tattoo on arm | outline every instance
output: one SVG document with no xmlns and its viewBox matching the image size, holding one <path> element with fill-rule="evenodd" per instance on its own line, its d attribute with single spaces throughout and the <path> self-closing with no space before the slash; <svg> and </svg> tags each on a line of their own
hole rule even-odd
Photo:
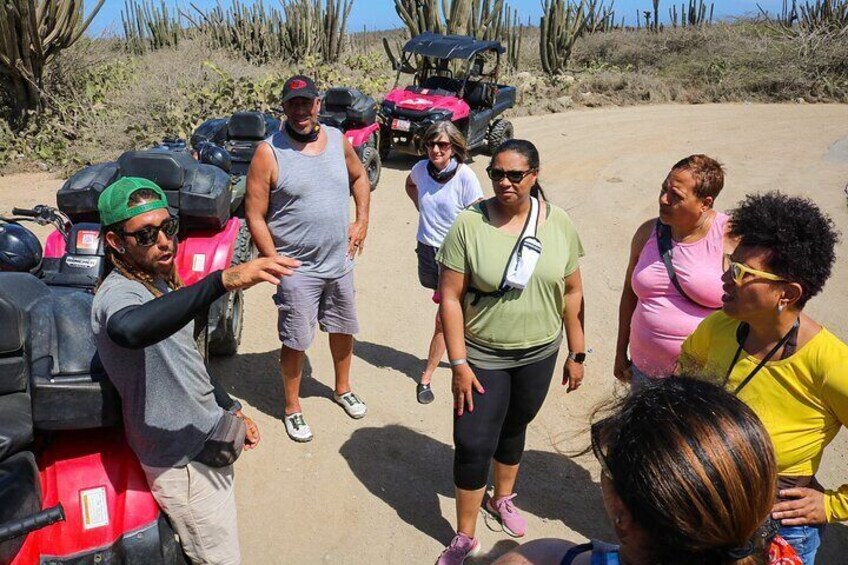
<svg viewBox="0 0 848 565">
<path fill-rule="evenodd" d="M 240 274 L 237 272 L 232 271 L 228 271 L 223 274 L 224 278 L 224 282 L 225 286 L 229 288 L 233 288 L 237 287 L 241 284 L 242 280 Z"/>
</svg>

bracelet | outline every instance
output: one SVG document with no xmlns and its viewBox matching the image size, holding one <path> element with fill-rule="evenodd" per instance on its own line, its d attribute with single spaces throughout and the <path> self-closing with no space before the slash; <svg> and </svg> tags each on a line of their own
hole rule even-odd
<svg viewBox="0 0 848 565">
<path fill-rule="evenodd" d="M 467 363 L 467 359 L 466 358 L 462 358 L 460 359 L 452 360 L 450 361 L 450 365 L 451 367 L 455 367 L 460 366 Z"/>
</svg>

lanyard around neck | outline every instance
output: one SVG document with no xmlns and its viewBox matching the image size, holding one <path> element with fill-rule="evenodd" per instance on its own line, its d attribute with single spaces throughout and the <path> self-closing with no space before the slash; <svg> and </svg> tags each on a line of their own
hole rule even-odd
<svg viewBox="0 0 848 565">
<path fill-rule="evenodd" d="M 787 346 L 787 350 L 791 347 L 791 352 L 783 351 L 782 359 L 794 353 L 797 336 L 800 324 L 800 318 L 797 318 L 790 329 L 758 364 L 755 368 L 736 388 L 733 392 L 736 396 L 753 378 L 774 356 L 782 347 Z M 728 382 L 731 374 L 740 357 L 745 341 L 747 338 L 750 328 L 749 324 L 743 323 L 738 327 L 737 334 L 738 347 L 725 377 L 725 382 Z"/>
</svg>

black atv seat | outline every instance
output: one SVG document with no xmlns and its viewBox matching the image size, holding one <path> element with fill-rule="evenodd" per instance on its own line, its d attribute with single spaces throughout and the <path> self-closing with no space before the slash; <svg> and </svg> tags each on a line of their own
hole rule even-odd
<svg viewBox="0 0 848 565">
<path fill-rule="evenodd" d="M 264 139 L 269 135 L 264 113 L 258 112 L 237 112 L 232 115 L 227 124 L 227 139 L 232 140 L 259 141 Z"/>
<path fill-rule="evenodd" d="M 224 226 L 229 218 L 232 195 L 229 175 L 217 167 L 199 163 L 186 151 L 175 151 L 160 147 L 144 151 L 125 152 L 116 162 L 104 163 L 88 167 L 72 176 L 57 193 L 57 206 L 70 217 L 73 222 L 98 222 L 97 201 L 104 188 L 122 176 L 141 177 L 153 181 L 165 191 L 169 206 L 179 214 L 182 224 L 188 227 L 219 229 Z"/>
<path fill-rule="evenodd" d="M 327 90 L 323 99 L 319 117 L 320 121 L 330 126 L 345 130 L 357 127 L 362 127 L 375 123 L 377 116 L 377 105 L 373 98 L 366 95 L 357 89 L 344 87 L 337 87 Z"/>
<path fill-rule="evenodd" d="M 120 401 L 116 391 L 109 381 L 98 356 L 90 321 L 93 298 L 91 292 L 77 288 L 49 286 L 29 273 L 5 273 L 0 276 L 0 299 L 14 305 L 20 315 L 9 309 L 0 309 L 3 349 L 14 346 L 15 331 L 21 335 L 18 352 L 3 355 L 0 365 L 0 381 L 9 390 L 16 386 L 26 396 L 27 412 L 30 408 L 26 385 L 27 378 L 32 399 L 30 425 L 38 429 L 86 429 L 115 425 L 121 421 Z M 6 411 L 0 408 L 0 421 Z M 0 424 L 0 430 L 9 429 Z M 24 421 L 19 412 L 18 420 Z"/>
<path fill-rule="evenodd" d="M 0 461 L 23 449 L 32 441 L 32 420 L 30 396 L 27 387 L 29 372 L 24 358 L 25 330 L 25 315 L 9 297 L 0 294 Z"/>
<path fill-rule="evenodd" d="M 467 81 L 465 91 L 464 98 L 471 107 L 490 107 L 494 104 L 496 87 L 492 83 L 473 81 Z"/>
</svg>

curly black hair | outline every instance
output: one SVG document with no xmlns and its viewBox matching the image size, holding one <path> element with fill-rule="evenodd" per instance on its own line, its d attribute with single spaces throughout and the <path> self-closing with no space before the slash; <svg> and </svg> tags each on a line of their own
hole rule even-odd
<svg viewBox="0 0 848 565">
<path fill-rule="evenodd" d="M 800 284 L 804 291 L 797 305 L 802 308 L 808 300 L 820 292 L 830 276 L 835 259 L 835 247 L 839 239 L 839 234 L 832 220 L 810 199 L 772 191 L 767 193 L 747 195 L 730 214 L 730 235 L 739 239 L 742 246 L 763 248 L 769 251 L 767 262 L 770 271 L 790 281 Z"/>
</svg>

